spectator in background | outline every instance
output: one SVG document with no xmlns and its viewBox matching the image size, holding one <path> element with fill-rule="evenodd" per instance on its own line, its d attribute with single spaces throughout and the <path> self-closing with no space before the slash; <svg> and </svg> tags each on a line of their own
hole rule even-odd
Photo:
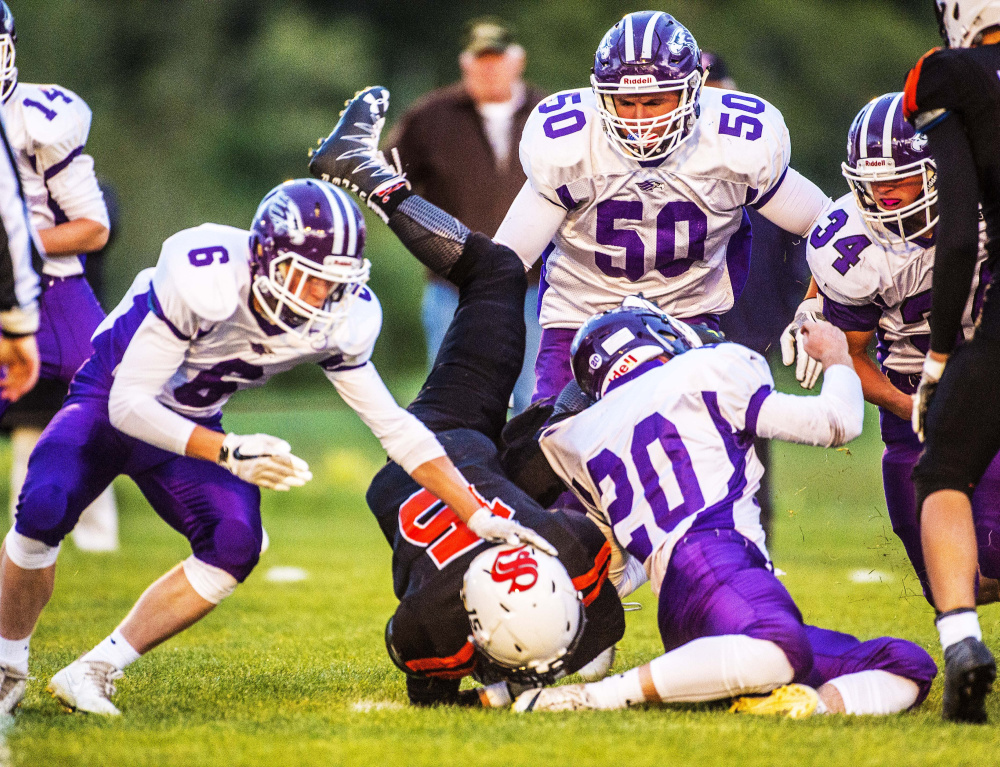
<svg viewBox="0 0 1000 767">
<path fill-rule="evenodd" d="M 778 227 L 748 205 L 746 209 L 751 221 L 752 235 L 750 267 L 745 288 L 731 310 L 720 317 L 720 326 L 727 338 L 750 348 L 769 359 L 778 347 L 777 340 L 809 285 L 810 273 L 806 260 L 804 240 Z M 771 447 L 769 439 L 755 439 L 755 450 L 765 469 L 757 497 L 761 507 L 761 523 L 770 538 L 773 513 L 771 477 Z M 714 53 L 702 51 L 702 64 L 707 72 L 704 86 L 735 90 L 736 85 L 721 57 Z"/>
<path fill-rule="evenodd" d="M 459 60 L 463 80 L 425 95 L 405 113 L 386 144 L 399 150 L 401 161 L 415 192 L 475 230 L 493 235 L 526 179 L 517 156 L 519 139 L 530 112 L 547 94 L 522 80 L 526 59 L 525 50 L 515 42 L 510 28 L 497 19 L 485 18 L 469 22 Z M 422 316 L 427 344 L 428 368 L 432 367 L 439 347 L 457 306 L 457 290 L 449 283 L 429 274 L 423 297 Z M 525 304 L 527 335 L 525 362 L 513 394 L 515 412 L 520 412 L 529 404 L 534 382 L 533 369 L 540 333 L 537 317 L 538 270 L 531 272 Z"/>
</svg>

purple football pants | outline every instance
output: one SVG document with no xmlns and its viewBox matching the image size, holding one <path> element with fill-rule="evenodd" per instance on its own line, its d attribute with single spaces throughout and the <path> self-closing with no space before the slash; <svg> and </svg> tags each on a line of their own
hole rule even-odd
<svg viewBox="0 0 1000 767">
<path fill-rule="evenodd" d="M 887 637 L 861 642 L 850 635 L 806 625 L 791 596 L 768 566 L 768 562 L 757 546 L 734 530 L 719 529 L 691 534 L 683 538 L 675 548 L 660 590 L 658 620 L 664 647 L 669 651 L 695 639 L 707 636 L 744 635 L 773 642 L 783 650 L 794 670 L 794 680 L 816 687 L 838 676 L 861 671 L 879 669 L 910 679 L 920 686 L 919 704 L 925 698 L 938 669 L 924 649 L 908 641 Z"/>
<path fill-rule="evenodd" d="M 91 341 L 92 334 L 105 316 L 90 286 L 82 275 L 65 278 L 57 278 L 41 275 L 42 291 L 39 300 L 39 329 L 36 335 L 41 362 L 40 378 L 60 380 L 68 384 L 77 370 L 93 352 Z M 0 416 L 11 403 L 0 399 Z"/>
<path fill-rule="evenodd" d="M 919 580 L 925 597 L 930 601 L 930 590 L 922 550 L 915 488 L 911 476 L 923 449 L 909 422 L 885 410 L 880 408 L 882 438 L 885 445 L 882 464 L 885 497 L 893 530 L 902 542 Z M 995 579 L 1000 577 L 1000 454 L 990 464 L 972 496 L 972 506 L 977 539 L 980 569 L 983 575 Z"/>
<path fill-rule="evenodd" d="M 131 476 L 160 518 L 187 538 L 197 559 L 224 570 L 242 583 L 258 561 L 262 537 L 259 488 L 241 480 L 216 464 L 167 452 L 118 431 L 109 422 L 106 399 L 70 395 L 43 433 L 29 460 L 27 475 L 19 501 L 15 527 L 20 534 L 54 547 L 73 529 L 84 509 L 119 475 Z M 221 431 L 221 417 L 201 425 Z"/>
</svg>

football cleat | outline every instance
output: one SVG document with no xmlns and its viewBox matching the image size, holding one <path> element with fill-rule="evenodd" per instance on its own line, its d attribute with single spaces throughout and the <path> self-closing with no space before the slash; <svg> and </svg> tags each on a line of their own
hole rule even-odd
<svg viewBox="0 0 1000 767">
<path fill-rule="evenodd" d="M 347 104 L 339 121 L 331 133 L 311 155 L 309 170 L 312 175 L 345 188 L 354 193 L 387 223 L 388 214 L 384 207 L 388 203 L 393 192 L 403 188 L 410 190 L 410 185 L 401 169 L 390 164 L 378 147 L 380 137 L 389 103 L 389 91 L 381 86 L 373 86 L 358 92 Z"/>
<path fill-rule="evenodd" d="M 103 661 L 88 661 L 80 659 L 75 661 L 55 674 L 46 689 L 59 702 L 69 711 L 80 711 L 118 717 L 122 712 L 109 700 L 116 692 L 114 681 L 122 677 L 124 673 L 111 664 Z"/>
<path fill-rule="evenodd" d="M 20 703 L 24 696 L 28 677 L 26 673 L 18 671 L 5 665 L 0 665 L 0 714 L 12 714 Z"/>
<path fill-rule="evenodd" d="M 520 713 L 535 712 L 553 712 L 587 710 L 599 710 L 600 706 L 589 692 L 586 684 L 575 684 L 556 687 L 530 690 L 519 695 L 515 701 L 513 707 L 514 712 Z"/>
<path fill-rule="evenodd" d="M 944 651 L 945 665 L 945 680 L 942 715 L 944 720 L 972 723 L 987 723 L 985 697 L 991 691 L 996 675 L 996 664 L 992 654 L 982 641 L 969 637 L 951 645 Z"/>
<path fill-rule="evenodd" d="M 737 698 L 729 709 L 730 713 L 741 713 L 757 715 L 769 715 L 782 716 L 793 719 L 807 718 L 815 712 L 819 702 L 819 696 L 815 689 L 801 684 L 789 684 L 773 690 L 770 694 L 762 696 L 746 696 Z"/>
</svg>

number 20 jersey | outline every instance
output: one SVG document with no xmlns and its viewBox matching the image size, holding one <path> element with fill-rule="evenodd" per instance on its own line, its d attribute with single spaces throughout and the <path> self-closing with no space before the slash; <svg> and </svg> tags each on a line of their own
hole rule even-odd
<svg viewBox="0 0 1000 767">
<path fill-rule="evenodd" d="M 621 156 L 604 134 L 593 91 L 584 89 L 558 93 L 535 108 L 525 127 L 520 147 L 520 159 L 533 190 L 568 213 L 543 257 L 545 288 L 539 312 L 542 327 L 578 327 L 592 315 L 616 307 L 624 296 L 640 293 L 680 319 L 729 311 L 745 284 L 750 254 L 750 225 L 743 206 L 765 203 L 781 181 L 790 161 L 790 140 L 780 112 L 770 104 L 751 95 L 715 89 L 703 89 L 693 135 L 664 159 L 642 162 Z"/>
<path fill-rule="evenodd" d="M 367 364 L 381 328 L 382 312 L 378 300 L 368 288 L 360 288 L 345 320 L 328 336 L 314 346 L 264 321 L 252 308 L 249 232 L 229 226 L 206 224 L 177 233 L 164 242 L 157 267 L 139 272 L 126 296 L 97 329 L 93 337 L 94 353 L 76 374 L 70 394 L 107 397 L 118 365 L 139 327 L 151 315 L 166 323 L 174 335 L 190 344 L 182 364 L 156 397 L 161 404 L 189 418 L 212 419 L 236 390 L 263 385 L 272 376 L 309 361 L 320 365 L 328 376 Z"/>
<path fill-rule="evenodd" d="M 932 297 L 932 278 L 935 248 L 932 242 L 925 239 L 907 243 L 900 241 L 884 246 L 873 239 L 859 213 L 854 195 L 849 193 L 832 203 L 808 238 L 807 257 L 810 269 L 824 298 L 824 315 L 836 326 L 845 331 L 876 331 L 878 360 L 884 368 L 906 375 L 919 374 L 930 342 L 929 316 Z M 963 315 L 963 333 L 966 339 L 971 338 L 974 322 L 988 279 L 983 280 L 985 265 L 985 226 L 980 224 L 980 250 L 971 294 Z"/>
<path fill-rule="evenodd" d="M 614 389 L 588 409 L 545 430 L 539 443 L 552 468 L 589 508 L 607 519 L 619 544 L 644 565 L 656 594 L 674 546 L 687 532 L 733 528 L 767 554 L 755 496 L 764 470 L 752 447 L 760 408 L 774 386 L 765 358 L 738 344 L 727 343 L 686 352 Z"/>
</svg>

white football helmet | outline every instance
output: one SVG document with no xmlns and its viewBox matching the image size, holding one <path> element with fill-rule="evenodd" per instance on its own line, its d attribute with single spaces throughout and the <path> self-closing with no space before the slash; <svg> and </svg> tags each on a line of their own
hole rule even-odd
<svg viewBox="0 0 1000 767">
<path fill-rule="evenodd" d="M 511 671 L 511 679 L 545 683 L 555 680 L 576 647 L 583 633 L 585 618 L 582 598 L 565 568 L 558 559 L 528 546 L 493 546 L 473 559 L 464 577 L 462 599 L 472 627 L 472 640 L 480 651 L 493 662 Z"/>
<path fill-rule="evenodd" d="M 980 34 L 992 27 L 1000 25 L 1000 0 L 936 0 L 935 8 L 942 37 L 950 48 L 967 48 L 977 44 Z"/>
</svg>

